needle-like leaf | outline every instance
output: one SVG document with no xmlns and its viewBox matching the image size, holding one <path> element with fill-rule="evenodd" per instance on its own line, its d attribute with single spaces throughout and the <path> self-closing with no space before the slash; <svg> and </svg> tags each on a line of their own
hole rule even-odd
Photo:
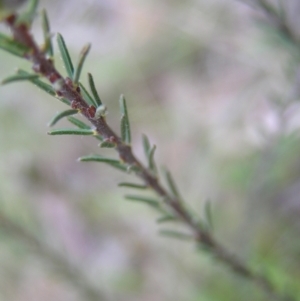
<svg viewBox="0 0 300 301">
<path fill-rule="evenodd" d="M 73 80 L 74 83 L 77 84 L 79 80 L 83 66 L 85 60 L 90 50 L 91 46 L 92 45 L 88 44 L 84 46 L 79 56 L 79 59 L 77 65 L 75 69 Z"/>
<path fill-rule="evenodd" d="M 149 140 L 147 136 L 143 134 L 142 138 L 143 142 L 143 146 L 145 155 L 147 159 L 148 164 L 148 168 L 153 172 L 156 173 L 157 171 L 156 165 L 154 159 L 154 153 L 156 149 L 156 146 L 154 145 L 153 144 L 152 148 Z"/>
<path fill-rule="evenodd" d="M 53 126 L 60 120 L 65 117 L 72 115 L 74 115 L 78 113 L 78 110 L 74 109 L 68 109 L 70 110 L 66 110 L 55 115 L 51 121 L 49 122 L 48 126 L 52 127 Z"/>
<path fill-rule="evenodd" d="M 168 170 L 164 169 L 164 174 L 169 188 L 173 195 L 174 196 L 178 198 L 179 199 L 181 198 L 176 184 L 175 183 L 175 182 L 171 174 Z"/>
<path fill-rule="evenodd" d="M 99 155 L 92 155 L 88 156 L 84 156 L 79 158 L 78 161 L 85 162 L 96 162 L 105 163 L 115 168 L 119 169 L 123 171 L 127 171 L 127 166 L 123 164 L 118 160 L 104 157 Z"/>
<path fill-rule="evenodd" d="M 117 145 L 116 144 L 106 140 L 102 141 L 99 145 L 99 147 L 104 148 L 113 148 Z"/>
<path fill-rule="evenodd" d="M 156 222 L 159 223 L 173 222 L 177 222 L 178 220 L 177 218 L 172 215 L 167 215 L 163 216 L 157 219 Z"/>
<path fill-rule="evenodd" d="M 123 114 L 121 117 L 120 125 L 121 133 L 121 138 L 124 143 L 126 140 L 126 118 Z"/>
<path fill-rule="evenodd" d="M 131 137 L 130 126 L 126 102 L 124 95 L 121 95 L 119 100 L 120 104 L 121 114 L 122 114 L 121 121 L 121 135 L 122 141 L 128 144 L 132 143 L 131 142 Z"/>
<path fill-rule="evenodd" d="M 91 127 L 80 120 L 74 117 L 68 117 L 67 119 L 73 124 L 77 126 L 78 128 L 85 129 L 91 129 Z"/>
<path fill-rule="evenodd" d="M 132 201 L 141 202 L 146 204 L 152 207 L 152 208 L 159 209 L 160 207 L 160 202 L 154 199 L 142 196 L 132 195 L 125 195 L 125 199 Z"/>
<path fill-rule="evenodd" d="M 33 74 L 17 74 L 8 77 L 2 80 L 1 84 L 3 85 L 6 84 L 18 81 L 26 81 L 26 80 L 30 81 L 39 77 L 39 75 Z"/>
<path fill-rule="evenodd" d="M 23 58 L 30 50 L 30 48 L 29 48 L 7 36 L 1 33 L 0 34 L 0 48 L 16 56 Z"/>
<path fill-rule="evenodd" d="M 160 230 L 159 233 L 161 235 L 172 238 L 183 240 L 193 240 L 193 237 L 190 235 L 185 233 L 179 232 L 173 230 L 169 230 L 165 229 L 167 230 Z"/>
<path fill-rule="evenodd" d="M 52 86 L 42 81 L 37 78 L 32 78 L 27 80 L 33 83 L 41 89 L 50 95 L 53 96 L 62 102 L 68 105 L 70 104 L 70 101 L 68 99 L 61 97 L 58 96 Z M 32 75 L 26 71 L 20 69 L 16 72 L 20 75 L 23 75 L 25 76 Z"/>
<path fill-rule="evenodd" d="M 93 77 L 91 73 L 88 73 L 88 79 L 89 85 L 95 101 L 97 103 L 97 107 L 98 107 L 103 104 L 102 103 L 102 102 L 96 89 Z"/>
<path fill-rule="evenodd" d="M 95 130 L 89 129 L 72 129 L 66 128 L 68 129 L 60 129 L 52 130 L 47 133 L 50 135 L 95 135 Z"/>
<path fill-rule="evenodd" d="M 41 14 L 42 18 L 42 24 L 44 39 L 44 50 L 52 59 L 53 55 L 53 47 L 51 39 L 51 36 L 50 27 L 46 10 L 43 9 Z"/>
<path fill-rule="evenodd" d="M 27 23 L 30 27 L 36 15 L 37 7 L 39 1 L 37 0 L 29 0 L 27 6 L 27 7 L 24 13 L 19 16 L 18 21 L 20 23 Z"/>
<path fill-rule="evenodd" d="M 148 159 L 148 156 L 151 146 L 148 138 L 144 133 L 142 137 L 144 152 L 147 159 Z"/>
<path fill-rule="evenodd" d="M 82 95 L 87 104 L 95 106 L 97 109 L 97 104 L 96 102 L 92 97 L 84 86 L 80 83 L 79 82 L 80 89 L 81 87 Z"/>
<path fill-rule="evenodd" d="M 58 33 L 57 36 L 57 41 L 58 45 L 62 58 L 65 67 L 68 75 L 71 79 L 73 78 L 74 70 L 74 69 L 70 56 L 69 52 L 65 43 L 64 39 L 61 34 Z"/>
<path fill-rule="evenodd" d="M 149 152 L 148 157 L 148 162 L 149 168 L 152 172 L 156 173 L 157 171 L 156 165 L 154 159 L 154 154 L 156 149 L 156 145 L 153 145 Z"/>
<path fill-rule="evenodd" d="M 29 78 L 29 80 L 38 86 L 38 87 L 52 96 L 55 96 L 56 94 L 55 90 L 52 87 L 52 86 L 38 79 L 33 78 Z M 28 76 L 32 75 L 32 74 L 28 72 L 21 69 L 18 69 L 17 74 L 21 76 Z"/>
<path fill-rule="evenodd" d="M 123 187 L 125 187 L 137 189 L 143 189 L 141 190 L 147 189 L 147 186 L 145 185 L 137 184 L 133 183 L 121 182 L 123 183 L 119 183 L 118 186 Z"/>
<path fill-rule="evenodd" d="M 71 116 L 67 118 L 69 122 L 70 122 L 76 126 L 81 129 L 91 129 L 91 127 L 80 120 L 74 117 Z M 95 139 L 96 138 L 101 141 L 104 139 L 99 135 L 95 135 Z"/>
</svg>

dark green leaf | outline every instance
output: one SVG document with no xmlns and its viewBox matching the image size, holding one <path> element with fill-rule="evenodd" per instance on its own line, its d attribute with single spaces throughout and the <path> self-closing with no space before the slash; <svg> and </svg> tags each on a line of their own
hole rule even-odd
<svg viewBox="0 0 300 301">
<path fill-rule="evenodd" d="M 156 173 L 156 166 L 154 160 L 154 153 L 156 149 L 156 148 L 155 144 L 151 149 L 151 146 L 149 140 L 147 136 L 143 134 L 142 139 L 143 140 L 143 144 L 144 152 L 148 162 L 148 167 L 152 172 Z"/>
<path fill-rule="evenodd" d="M 181 198 L 176 185 L 171 174 L 168 170 L 165 169 L 164 171 L 165 177 L 167 181 L 168 186 L 173 195 L 174 196 L 178 198 L 179 199 Z"/>
<path fill-rule="evenodd" d="M 135 172 L 139 172 L 141 170 L 140 167 L 134 165 L 130 165 L 128 166 L 127 167 L 127 171 L 128 173 Z"/>
<path fill-rule="evenodd" d="M 84 162 L 96 162 L 105 163 L 115 168 L 119 169 L 123 171 L 126 171 L 127 169 L 126 165 L 123 164 L 119 161 L 115 159 L 106 158 L 102 156 L 98 155 L 92 155 L 88 156 L 81 157 L 77 160 Z"/>
<path fill-rule="evenodd" d="M 77 126 L 78 128 L 83 129 L 90 129 L 92 128 L 80 120 L 76 118 L 72 117 L 71 117 L 66 118 L 73 124 Z"/>
<path fill-rule="evenodd" d="M 117 145 L 116 144 L 106 140 L 105 140 L 99 144 L 99 147 L 104 148 L 113 148 Z"/>
<path fill-rule="evenodd" d="M 95 101 L 88 92 L 86 88 L 80 83 L 79 84 L 79 85 L 81 89 L 83 97 L 87 104 L 95 106 L 97 109 L 97 103 Z"/>
<path fill-rule="evenodd" d="M 121 117 L 120 125 L 121 131 L 121 138 L 124 143 L 126 140 L 126 118 L 123 114 Z"/>
<path fill-rule="evenodd" d="M 159 209 L 160 207 L 160 202 L 154 199 L 142 196 L 131 195 L 127 195 L 126 194 L 125 199 L 132 201 L 141 202 L 146 204 L 156 209 Z"/>
<path fill-rule="evenodd" d="M 151 146 L 149 140 L 147 136 L 143 134 L 142 138 L 143 142 L 143 146 L 145 155 L 148 160 L 148 156 L 150 151 Z"/>
<path fill-rule="evenodd" d="M 79 128 L 84 129 L 91 129 L 91 127 L 80 120 L 74 117 L 71 116 L 67 118 L 69 121 L 70 122 Z M 101 141 L 104 139 L 98 134 L 94 136 L 96 137 L 94 138 L 96 138 Z"/>
<path fill-rule="evenodd" d="M 120 98 L 119 103 L 120 101 L 120 107 L 122 115 L 121 120 L 121 133 L 122 141 L 128 144 L 132 143 L 131 142 L 131 136 L 129 119 L 127 110 L 126 101 L 124 95 L 121 95 Z"/>
<path fill-rule="evenodd" d="M 78 113 L 78 110 L 70 109 L 59 113 L 53 117 L 53 119 L 49 122 L 48 126 L 50 126 L 50 127 L 55 125 L 58 121 L 65 117 L 72 115 L 74 115 Z"/>
<path fill-rule="evenodd" d="M 177 222 L 178 220 L 177 218 L 172 215 L 167 215 L 163 216 L 157 219 L 156 222 L 159 223 L 173 222 Z"/>
<path fill-rule="evenodd" d="M 28 1 L 27 7 L 24 13 L 20 15 L 17 21 L 19 22 L 17 23 L 27 23 L 30 27 L 36 15 L 37 6 L 39 1 L 37 0 L 28 0 L 27 3 Z"/>
<path fill-rule="evenodd" d="M 190 235 L 185 233 L 179 232 L 172 230 L 162 230 L 158 232 L 160 233 L 158 234 L 172 238 L 183 240 L 193 240 L 193 237 Z"/>
<path fill-rule="evenodd" d="M 53 47 L 51 39 L 51 35 L 49 23 L 47 14 L 45 10 L 43 8 L 42 13 L 42 24 L 44 39 L 44 49 L 45 53 L 49 55 L 52 59 L 54 53 L 53 52 Z"/>
<path fill-rule="evenodd" d="M 69 52 L 66 46 L 64 39 L 61 34 L 58 33 L 57 36 L 57 41 L 62 58 L 68 75 L 71 79 L 73 78 L 74 68 L 70 57 Z"/>
<path fill-rule="evenodd" d="M 49 135 L 95 135 L 95 131 L 91 129 L 57 129 L 48 132 Z"/>
<path fill-rule="evenodd" d="M 37 79 L 39 76 L 35 74 L 15 74 L 17 75 L 13 75 L 2 80 L 1 84 L 3 85 L 6 84 L 11 83 L 17 81 L 26 81 L 26 80 L 30 81 L 34 79 Z"/>
<path fill-rule="evenodd" d="M 52 87 L 52 86 L 38 79 L 31 78 L 30 81 L 38 86 L 38 87 L 46 92 L 52 96 L 56 96 L 56 92 L 55 91 Z M 26 71 L 20 69 L 16 72 L 20 75 L 23 76 L 27 76 L 32 75 Z"/>
<path fill-rule="evenodd" d="M 133 183 L 121 182 L 123 183 L 119 183 L 118 186 L 123 187 L 125 187 L 137 189 L 147 189 L 147 186 L 145 185 L 137 184 Z"/>
<path fill-rule="evenodd" d="M 99 106 L 102 105 L 102 102 L 100 98 L 96 89 L 94 81 L 92 76 L 91 73 L 88 73 L 88 79 L 89 85 L 93 95 L 94 99 L 97 104 L 96 108 L 97 107 Z"/>
<path fill-rule="evenodd" d="M 156 149 L 156 145 L 153 145 L 149 152 L 148 159 L 149 169 L 155 173 L 156 173 L 157 169 L 156 170 L 156 165 L 154 159 L 154 153 Z"/>
<path fill-rule="evenodd" d="M 18 42 L 13 40 L 12 38 L 1 33 L 0 34 L 0 48 L 16 56 L 24 58 L 24 57 L 30 50 L 31 49 L 22 44 Z"/>
<path fill-rule="evenodd" d="M 86 44 L 88 45 L 84 46 L 79 56 L 79 58 L 74 74 L 73 80 L 75 84 L 77 84 L 79 80 L 83 66 L 85 60 L 90 50 L 91 46 L 90 44 Z"/>
</svg>

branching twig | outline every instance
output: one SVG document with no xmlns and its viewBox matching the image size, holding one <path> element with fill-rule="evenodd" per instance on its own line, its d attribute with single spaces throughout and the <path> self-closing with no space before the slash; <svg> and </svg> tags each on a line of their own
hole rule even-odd
<svg viewBox="0 0 300 301">
<path fill-rule="evenodd" d="M 94 134 L 100 136 L 105 142 L 109 142 L 116 150 L 121 160 L 143 181 L 145 185 L 153 190 L 160 198 L 171 214 L 181 221 L 189 230 L 195 242 L 205 248 L 215 258 L 229 267 L 237 274 L 249 280 L 251 280 L 269 294 L 272 300 L 292 300 L 282 295 L 272 283 L 263 275 L 254 271 L 247 265 L 241 261 L 234 255 L 229 252 L 214 239 L 210 231 L 205 228 L 190 212 L 186 207 L 180 197 L 169 193 L 161 184 L 154 171 L 144 166 L 136 157 L 133 153 L 130 144 L 130 135 L 127 135 L 127 140 L 120 138 L 110 127 L 107 123 L 103 112 L 98 113 L 98 108 L 94 105 L 88 104 L 82 94 L 82 88 L 77 83 L 79 75 L 76 76 L 76 82 L 69 77 L 64 78 L 55 67 L 52 59 L 47 57 L 44 50 L 40 50 L 29 31 L 29 27 L 26 24 L 18 22 L 17 15 L 13 14 L 6 18 L 6 23 L 11 30 L 15 41 L 29 50 L 25 53 L 25 58 L 32 62 L 34 72 L 39 75 L 47 79 L 55 90 L 56 96 L 66 100 L 70 103 L 72 109 L 76 110 L 84 116 L 93 125 Z M 129 123 L 124 119 L 125 126 L 129 127 Z M 127 113 L 125 108 L 123 109 L 125 118 Z M 85 133 L 90 133 L 87 129 Z"/>
</svg>

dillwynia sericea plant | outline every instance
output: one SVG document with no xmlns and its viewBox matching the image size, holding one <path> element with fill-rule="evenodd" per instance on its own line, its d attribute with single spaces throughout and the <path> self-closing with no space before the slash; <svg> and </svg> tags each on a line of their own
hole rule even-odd
<svg viewBox="0 0 300 301">
<path fill-rule="evenodd" d="M 46 12 L 41 12 L 42 27 L 44 35 L 44 43 L 40 48 L 30 32 L 31 25 L 36 15 L 38 0 L 30 0 L 23 13 L 18 13 L 10 8 L 4 11 L 1 7 L 1 20 L 11 30 L 11 37 L 0 32 L 0 48 L 14 55 L 30 61 L 32 65 L 32 72 L 19 69 L 15 74 L 3 80 L 2 84 L 21 81 L 28 81 L 34 84 L 47 93 L 63 102 L 69 108 L 55 116 L 49 124 L 51 127 L 57 124 L 61 119 L 66 118 L 74 127 L 49 130 L 48 135 L 89 135 L 99 140 L 100 148 L 110 148 L 118 153 L 119 159 L 108 158 L 100 155 L 91 155 L 82 157 L 77 160 L 84 162 L 98 162 L 107 164 L 114 168 L 124 172 L 133 174 L 142 181 L 144 185 L 124 182 L 119 184 L 120 186 L 129 187 L 137 191 L 152 190 L 158 198 L 152 199 L 144 196 L 140 193 L 124 196 L 129 200 L 145 203 L 157 211 L 159 224 L 165 224 L 171 221 L 175 221 L 183 226 L 185 232 L 161 229 L 161 234 L 177 238 L 192 241 L 216 260 L 222 263 L 238 275 L 252 282 L 266 292 L 272 300 L 294 300 L 293 298 L 285 295 L 264 275 L 255 271 L 249 266 L 240 260 L 216 241 L 212 233 L 212 221 L 210 207 L 208 203 L 205 210 L 205 217 L 203 221 L 188 209 L 169 171 L 165 170 L 162 175 L 166 178 L 167 188 L 161 184 L 160 176 L 154 159 L 155 145 L 151 145 L 149 139 L 144 135 L 142 140 L 147 162 L 146 166 L 136 158 L 131 147 L 131 137 L 129 116 L 125 98 L 122 94 L 119 99 L 121 114 L 120 135 L 116 134 L 106 122 L 106 107 L 101 100 L 95 87 L 95 81 L 92 74 L 88 73 L 88 88 L 80 82 L 82 68 L 90 49 L 90 45 L 86 45 L 82 50 L 76 65 L 73 64 L 63 37 L 57 33 L 57 42 L 67 75 L 60 74 L 55 67 L 53 56 L 52 37 Z M 86 119 L 87 124 L 76 118 L 79 114 Z"/>
</svg>

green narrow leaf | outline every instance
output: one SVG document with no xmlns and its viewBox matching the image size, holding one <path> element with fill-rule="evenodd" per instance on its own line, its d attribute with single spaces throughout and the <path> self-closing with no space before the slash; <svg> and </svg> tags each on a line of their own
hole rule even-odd
<svg viewBox="0 0 300 301">
<path fill-rule="evenodd" d="M 61 97 L 58 96 L 52 86 L 38 79 L 36 79 L 33 78 L 28 80 L 33 83 L 41 89 L 50 95 L 55 97 L 55 98 L 68 105 L 70 105 L 70 101 L 68 99 Z M 31 74 L 26 71 L 19 69 L 17 73 L 20 75 L 29 75 Z"/>
<path fill-rule="evenodd" d="M 193 237 L 190 235 L 185 233 L 179 232 L 172 230 L 160 230 L 159 233 L 161 235 L 172 238 L 183 240 L 193 240 Z"/>
<path fill-rule="evenodd" d="M 91 129 L 55 129 L 57 130 L 52 130 L 47 133 L 50 135 L 95 135 L 95 131 Z"/>
<path fill-rule="evenodd" d="M 167 215 L 163 216 L 157 219 L 156 222 L 159 223 L 173 222 L 177 222 L 178 220 L 177 218 L 172 215 Z"/>
<path fill-rule="evenodd" d="M 123 183 L 119 183 L 118 186 L 121 187 L 125 187 L 137 189 L 147 189 L 147 186 L 145 185 L 132 183 L 122 182 Z"/>
<path fill-rule="evenodd" d="M 91 46 L 92 45 L 88 44 L 84 46 L 79 56 L 79 58 L 74 74 L 73 80 L 75 84 L 77 84 L 79 80 L 83 66 L 85 60 L 90 50 Z"/>
<path fill-rule="evenodd" d="M 67 118 L 69 122 L 70 122 L 79 128 L 84 129 L 91 129 L 91 127 L 80 120 L 74 117 L 71 116 Z M 94 136 L 96 138 L 101 141 L 104 139 L 98 134 Z"/>
<path fill-rule="evenodd" d="M 157 172 L 156 165 L 154 159 L 154 154 L 156 149 L 156 145 L 153 145 L 149 152 L 148 159 L 149 169 L 155 173 Z"/>
<path fill-rule="evenodd" d="M 70 101 L 67 99 L 63 97 L 59 97 L 58 95 L 55 95 L 55 98 L 59 100 L 65 104 L 70 105 Z"/>
<path fill-rule="evenodd" d="M 121 117 L 120 125 L 121 131 L 121 138 L 124 143 L 126 140 L 126 118 L 123 114 Z"/>
<path fill-rule="evenodd" d="M 19 22 L 17 23 L 24 23 L 24 22 L 31 26 L 32 23 L 36 15 L 37 8 L 39 0 L 30 0 L 28 1 L 27 2 L 27 7 L 24 13 L 20 15 L 17 21 Z"/>
<path fill-rule="evenodd" d="M 205 202 L 204 208 L 205 220 L 207 225 L 209 229 L 209 230 L 213 230 L 214 228 L 212 214 L 211 202 L 209 200 Z"/>
<path fill-rule="evenodd" d="M 117 145 L 116 144 L 106 140 L 102 141 L 99 145 L 99 147 L 104 148 L 113 148 Z"/>
<path fill-rule="evenodd" d="M 154 153 L 156 149 L 156 147 L 154 144 L 151 148 L 150 142 L 147 136 L 143 134 L 142 138 L 143 144 L 143 146 L 144 152 L 148 162 L 148 167 L 152 172 L 156 173 L 157 171 L 154 159 Z"/>
<path fill-rule="evenodd" d="M 154 199 L 142 196 L 132 195 L 125 195 L 125 199 L 132 201 L 141 202 L 146 204 L 156 209 L 159 209 L 160 207 L 160 202 Z"/>
<path fill-rule="evenodd" d="M 164 174 L 167 181 L 168 186 L 173 195 L 174 196 L 178 198 L 179 199 L 181 198 L 178 190 L 173 178 L 171 174 L 168 170 L 164 169 Z"/>
<path fill-rule="evenodd" d="M 42 16 L 42 24 L 44 39 L 44 49 L 45 53 L 49 55 L 52 59 L 54 54 L 53 51 L 53 47 L 51 39 L 51 35 L 49 22 L 47 14 L 45 9 L 43 9 L 41 14 Z"/>
<path fill-rule="evenodd" d="M 121 114 L 122 112 L 121 123 L 121 131 L 122 141 L 128 144 L 132 143 L 131 142 L 131 137 L 130 126 L 126 102 L 124 95 L 121 95 L 119 100 L 120 104 Z"/>
<path fill-rule="evenodd" d="M 68 110 L 66 110 L 55 115 L 51 121 L 49 122 L 48 126 L 52 127 L 53 126 L 60 120 L 65 117 L 72 115 L 74 115 L 78 113 L 78 110 L 70 109 Z"/>
<path fill-rule="evenodd" d="M 28 47 L 18 42 L 13 40 L 12 38 L 1 33 L 0 34 L 0 48 L 16 56 L 23 58 L 30 50 Z"/>
<path fill-rule="evenodd" d="M 144 133 L 142 137 L 144 152 L 147 159 L 148 159 L 148 156 L 151 146 L 148 138 Z"/>
<path fill-rule="evenodd" d="M 66 46 L 64 39 L 61 34 L 58 33 L 57 36 L 57 41 L 60 52 L 66 69 L 68 75 L 71 79 L 73 78 L 74 68 L 70 57 L 69 52 Z"/>
<path fill-rule="evenodd" d="M 81 129 L 90 129 L 92 128 L 80 120 L 74 117 L 69 117 L 67 118 L 69 121 L 70 122 L 76 126 Z"/>
<path fill-rule="evenodd" d="M 98 155 L 92 155 L 88 156 L 84 156 L 79 158 L 78 161 L 85 162 L 96 162 L 105 163 L 115 168 L 125 171 L 127 170 L 127 167 L 118 160 L 114 159 L 106 158 L 102 156 Z"/>
<path fill-rule="evenodd" d="M 33 78 L 29 80 L 38 86 L 38 87 L 52 96 L 55 96 L 56 94 L 55 90 L 52 87 L 52 86 L 38 79 L 33 79 Z M 20 69 L 16 72 L 20 75 L 27 76 L 32 75 L 26 71 Z"/>
<path fill-rule="evenodd" d="M 36 79 L 40 76 L 39 75 L 33 74 L 17 74 L 8 77 L 2 80 L 1 84 L 3 85 L 6 84 L 18 81 L 27 81 L 25 80 L 31 81 L 32 79 Z"/>
<path fill-rule="evenodd" d="M 102 102 L 96 89 L 92 74 L 90 73 L 88 73 L 88 79 L 89 85 L 93 95 L 94 99 L 97 104 L 97 108 L 98 107 L 102 105 Z"/>
<path fill-rule="evenodd" d="M 79 84 L 79 85 L 81 89 L 83 97 L 85 100 L 87 104 L 95 106 L 97 109 L 97 103 L 95 101 L 88 92 L 86 88 L 80 83 Z"/>
</svg>

